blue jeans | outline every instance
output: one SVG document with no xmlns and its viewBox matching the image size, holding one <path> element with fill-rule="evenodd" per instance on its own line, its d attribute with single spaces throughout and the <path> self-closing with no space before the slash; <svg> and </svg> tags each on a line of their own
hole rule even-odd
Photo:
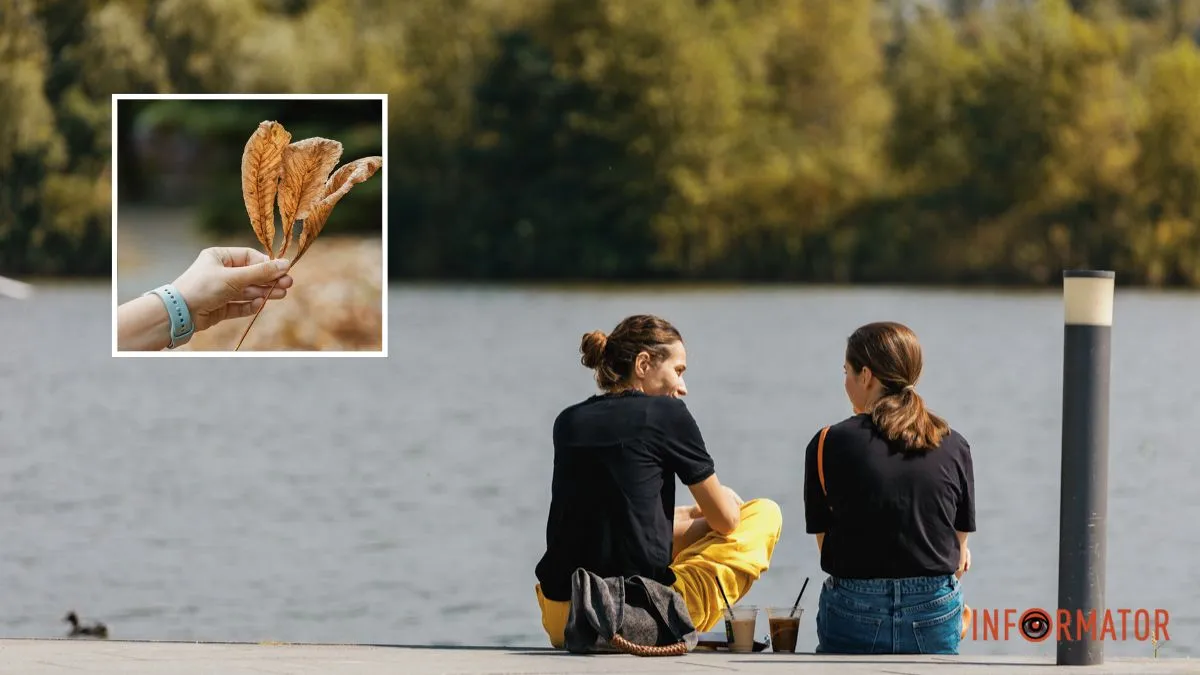
<svg viewBox="0 0 1200 675">
<path fill-rule="evenodd" d="M 817 653 L 855 654 L 957 654 L 961 637 L 963 600 L 959 582 L 953 575 L 896 579 L 852 579 L 828 578 L 822 586 L 816 620 L 818 640 Z"/>
</svg>

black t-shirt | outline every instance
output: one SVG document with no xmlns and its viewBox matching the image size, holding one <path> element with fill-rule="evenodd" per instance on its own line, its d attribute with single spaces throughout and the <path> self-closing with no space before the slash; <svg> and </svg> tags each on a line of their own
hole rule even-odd
<svg viewBox="0 0 1200 675">
<path fill-rule="evenodd" d="M 640 575 L 670 586 L 676 580 L 671 568 L 676 476 L 687 487 L 708 478 L 716 471 L 696 422 L 681 399 L 630 392 L 595 395 L 562 411 L 553 426 L 554 465 L 547 533 L 547 550 L 535 569 L 546 598 L 561 601 L 570 600 L 572 574 L 580 566 L 602 577 Z"/>
<path fill-rule="evenodd" d="M 957 570 L 960 552 L 955 531 L 975 532 L 973 465 L 969 445 L 963 436 L 952 430 L 934 451 L 905 451 L 902 442 L 890 442 L 881 434 L 867 414 L 859 414 L 830 427 L 822 453 L 827 497 L 822 492 L 817 469 L 818 431 L 806 449 L 804 496 L 807 533 L 825 533 L 821 554 L 821 568 L 832 576 L 846 578 L 897 578 L 951 574 Z"/>
</svg>

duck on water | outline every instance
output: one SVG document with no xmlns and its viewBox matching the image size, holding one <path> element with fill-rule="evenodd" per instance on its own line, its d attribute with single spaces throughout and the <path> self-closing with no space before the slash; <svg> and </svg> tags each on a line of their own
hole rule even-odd
<svg viewBox="0 0 1200 675">
<path fill-rule="evenodd" d="M 81 624 L 76 613 L 70 610 L 63 620 L 71 624 L 72 628 L 67 637 L 83 637 L 108 638 L 108 630 L 105 624 L 98 622 L 91 625 Z"/>
</svg>

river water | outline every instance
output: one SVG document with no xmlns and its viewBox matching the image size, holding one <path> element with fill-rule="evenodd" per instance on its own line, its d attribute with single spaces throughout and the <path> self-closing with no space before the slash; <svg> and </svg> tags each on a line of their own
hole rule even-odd
<svg viewBox="0 0 1200 675">
<path fill-rule="evenodd" d="M 724 481 L 746 497 L 770 496 L 785 510 L 784 532 L 772 567 L 745 601 L 761 604 L 790 602 L 810 575 L 799 649 L 812 650 L 819 571 L 815 542 L 804 531 L 801 491 L 803 446 L 816 430 L 847 415 L 840 361 L 846 334 L 862 322 L 890 318 L 911 324 L 925 342 L 927 367 L 918 389 L 974 445 L 979 531 L 972 538 L 974 567 L 965 580 L 967 599 L 976 608 L 1052 608 L 1056 601 L 1062 326 L 1058 294 L 789 288 L 549 290 L 394 285 L 390 290 L 390 359 L 115 359 L 110 356 L 110 288 L 106 285 L 40 285 L 33 300 L 0 302 L 0 637 L 63 635 L 65 611 L 108 622 L 113 638 L 544 646 L 533 590 L 533 568 L 542 550 L 551 466 L 550 426 L 559 409 L 594 392 L 590 375 L 577 361 L 579 336 L 635 312 L 660 313 L 680 326 L 689 347 L 688 397 Z M 1107 594 L 1110 608 L 1165 608 L 1172 613 L 1164 656 L 1196 655 L 1200 631 L 1200 499 L 1193 487 L 1200 465 L 1192 430 L 1200 402 L 1200 368 L 1194 355 L 1200 330 L 1200 296 L 1122 292 L 1118 294 L 1114 335 Z M 1013 632 L 1008 641 L 967 641 L 963 653 L 1052 654 L 1054 641 L 1030 644 Z M 1107 645 L 1109 655 L 1151 655 L 1151 646 L 1131 640 Z"/>
</svg>

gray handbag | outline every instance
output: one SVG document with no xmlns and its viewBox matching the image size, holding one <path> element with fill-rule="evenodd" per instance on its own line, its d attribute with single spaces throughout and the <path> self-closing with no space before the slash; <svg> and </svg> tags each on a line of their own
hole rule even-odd
<svg viewBox="0 0 1200 675">
<path fill-rule="evenodd" d="M 672 588 L 642 576 L 602 578 L 580 567 L 572 576 L 572 594 L 568 619 L 564 632 L 565 646 L 569 652 L 580 654 L 595 653 L 625 653 L 643 656 L 676 656 L 686 654 L 696 647 L 698 636 L 682 596 Z"/>
</svg>

